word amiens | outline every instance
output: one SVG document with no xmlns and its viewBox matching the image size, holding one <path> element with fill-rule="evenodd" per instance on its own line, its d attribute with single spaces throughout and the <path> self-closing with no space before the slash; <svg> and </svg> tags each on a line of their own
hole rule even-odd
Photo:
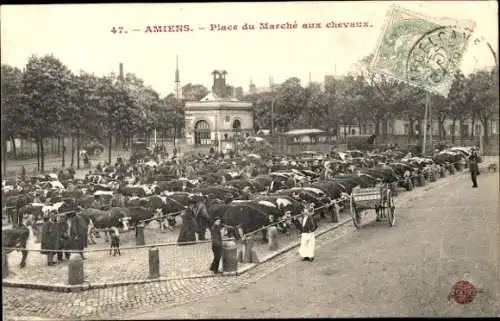
<svg viewBox="0 0 500 321">
<path fill-rule="evenodd" d="M 188 25 L 149 25 L 142 29 L 132 29 L 131 31 L 135 32 L 154 33 L 158 33 L 181 32 L 186 32 L 193 31 L 193 29 Z M 120 34 L 127 34 L 129 30 L 125 30 L 123 26 L 120 26 L 116 27 L 112 27 L 111 32 L 115 34 L 117 33 Z"/>
<path fill-rule="evenodd" d="M 245 23 L 240 27 L 237 25 L 232 25 L 210 24 L 209 31 L 226 31 L 249 30 L 283 30 L 300 29 L 298 28 L 307 29 L 334 28 L 368 28 L 373 26 L 368 22 L 330 22 L 326 23 L 316 22 L 310 22 L 299 24 L 296 21 L 292 23 L 288 22 L 275 24 L 269 23 L 261 23 L 257 26 L 253 24 Z"/>
</svg>

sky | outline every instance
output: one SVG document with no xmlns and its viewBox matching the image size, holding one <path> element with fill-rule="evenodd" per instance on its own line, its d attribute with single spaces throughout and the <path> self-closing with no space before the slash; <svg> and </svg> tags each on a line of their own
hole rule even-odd
<svg viewBox="0 0 500 321">
<path fill-rule="evenodd" d="M 484 41 L 489 41 L 494 49 L 498 48 L 498 28 L 497 3 L 493 1 L 435 1 L 431 2 L 411 1 L 354 2 L 212 3 L 146 4 L 77 4 L 55 5 L 5 5 L 0 8 L 1 46 L 1 63 L 22 68 L 31 55 L 53 54 L 74 72 L 83 70 L 100 76 L 119 71 L 119 63 L 123 63 L 125 72 L 133 72 L 163 96 L 174 92 L 175 61 L 178 55 L 181 85 L 189 83 L 202 84 L 210 88 L 212 84 L 211 72 L 216 68 L 228 71 L 227 80 L 231 85 L 240 86 L 247 92 L 250 79 L 258 87 L 268 86 L 270 76 L 277 84 L 293 76 L 300 78 L 303 84 L 309 82 L 309 74 L 312 81 L 322 82 L 325 75 L 344 75 L 353 69 L 355 63 L 375 50 L 389 7 L 394 4 L 429 16 L 472 20 L 476 22 L 476 36 L 484 40 L 470 49 L 464 60 L 463 71 L 467 73 L 476 68 L 494 65 L 494 60 Z M 189 25 L 190 32 L 145 32 L 147 26 Z M 259 22 L 273 24 L 298 23 L 299 29 L 277 30 L 259 30 Z M 368 22 L 368 27 L 346 28 L 325 28 L 328 22 Z M 237 31 L 210 31 L 210 25 L 237 25 Z M 322 28 L 302 29 L 302 23 L 321 23 Z M 255 30 L 241 30 L 244 23 L 257 25 Z M 111 33 L 112 27 L 123 27 L 123 33 Z"/>
</svg>

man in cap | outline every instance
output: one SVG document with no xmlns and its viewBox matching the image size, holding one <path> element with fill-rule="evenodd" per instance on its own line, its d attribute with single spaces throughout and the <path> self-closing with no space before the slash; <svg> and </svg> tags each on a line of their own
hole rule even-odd
<svg viewBox="0 0 500 321">
<path fill-rule="evenodd" d="M 479 156 L 474 148 L 472 147 L 470 151 L 469 161 L 470 163 L 469 168 L 471 175 L 471 179 L 473 183 L 473 188 L 477 188 L 478 186 L 477 181 L 477 177 L 479 174 L 479 169 L 478 165 L 479 161 Z"/>
<path fill-rule="evenodd" d="M 59 250 L 59 244 L 60 240 L 59 229 L 56 222 L 51 218 L 48 212 L 43 218 L 44 223 L 42 227 L 41 248 L 41 254 L 47 255 L 47 265 L 52 267 L 56 263 L 53 261 L 55 250 Z"/>
<path fill-rule="evenodd" d="M 69 244 L 69 248 L 73 250 L 78 250 L 80 255 L 83 260 L 85 260 L 83 253 L 84 248 L 87 247 L 87 236 L 88 228 L 87 224 L 81 215 L 77 215 L 75 211 L 67 213 L 68 218 Z"/>
<path fill-rule="evenodd" d="M 211 271 L 216 274 L 220 273 L 219 268 L 220 263 L 222 256 L 222 250 L 223 228 L 223 223 L 221 217 L 216 217 L 213 225 L 211 229 L 212 249 L 214 257 L 210 267 Z"/>
</svg>

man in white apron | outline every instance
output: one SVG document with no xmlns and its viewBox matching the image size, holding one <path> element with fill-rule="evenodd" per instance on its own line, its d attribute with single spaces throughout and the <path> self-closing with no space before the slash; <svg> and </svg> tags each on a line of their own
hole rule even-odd
<svg viewBox="0 0 500 321">
<path fill-rule="evenodd" d="M 300 256 L 302 257 L 303 261 L 307 261 L 311 262 L 314 260 L 315 240 L 315 236 L 314 232 L 317 228 L 317 225 L 313 217 L 314 208 L 310 207 L 305 210 L 304 215 L 302 219 L 301 230 L 301 241 L 299 251 Z"/>
</svg>

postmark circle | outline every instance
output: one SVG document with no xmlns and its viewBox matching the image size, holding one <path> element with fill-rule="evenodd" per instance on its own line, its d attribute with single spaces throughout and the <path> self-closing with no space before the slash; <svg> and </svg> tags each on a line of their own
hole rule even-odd
<svg viewBox="0 0 500 321">
<path fill-rule="evenodd" d="M 467 281 L 464 280 L 460 280 L 454 285 L 450 294 L 450 297 L 454 299 L 458 304 L 467 304 L 472 302 L 475 298 L 477 294 L 477 290 L 475 286 L 471 283 Z"/>
<path fill-rule="evenodd" d="M 428 88 L 434 88 L 445 82 L 455 70 L 459 68 L 461 61 L 466 50 L 468 41 L 471 33 L 459 31 L 452 27 L 442 26 L 434 29 L 426 33 L 419 38 L 408 53 L 408 57 L 406 65 L 406 79 L 411 83 L 415 83 Z"/>
</svg>

